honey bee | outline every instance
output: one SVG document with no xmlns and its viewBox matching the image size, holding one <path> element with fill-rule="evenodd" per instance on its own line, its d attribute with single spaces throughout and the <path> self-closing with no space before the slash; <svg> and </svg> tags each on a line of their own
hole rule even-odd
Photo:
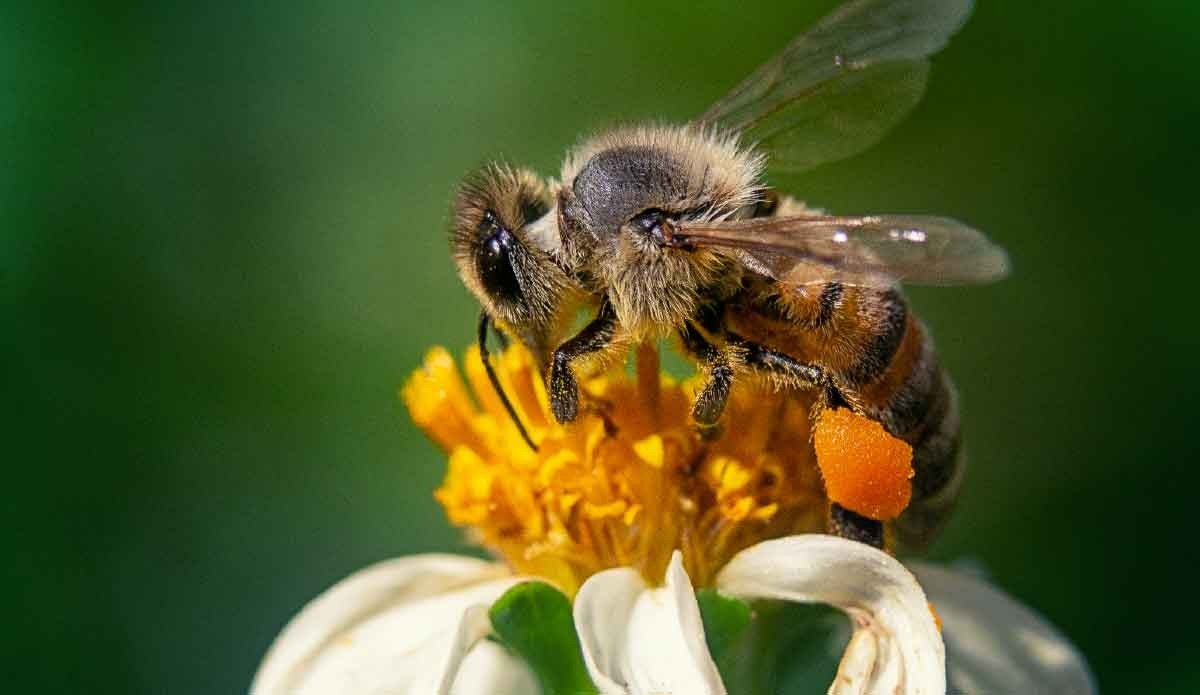
<svg viewBox="0 0 1200 695">
<path fill-rule="evenodd" d="M 836 10 L 797 38 L 690 124 L 620 128 L 585 141 L 566 156 L 559 180 L 541 184 L 533 174 L 494 164 L 468 180 L 457 197 L 452 245 L 461 277 L 483 306 L 478 340 L 485 354 L 489 320 L 528 344 L 544 363 L 553 414 L 561 423 L 575 420 L 580 404 L 575 370 L 583 361 L 613 359 L 634 343 L 673 335 L 708 374 L 692 410 L 700 427 L 717 423 L 738 373 L 759 372 L 790 388 L 817 390 L 819 407 L 849 407 L 913 446 L 915 475 L 913 501 L 894 525 L 899 542 L 916 547 L 932 539 L 949 514 L 960 480 L 958 398 L 927 331 L 898 289 L 899 282 L 950 285 L 995 281 L 1008 271 L 1006 253 L 977 231 L 950 218 L 916 215 L 832 216 L 766 186 L 766 172 L 799 172 L 858 153 L 873 144 L 914 107 L 924 90 L 931 56 L 963 25 L 971 9 L 971 0 L 854 0 Z M 883 525 L 833 504 L 830 527 L 838 534 L 882 546 Z M 593 306 L 596 316 L 574 336 L 565 336 L 575 311 Z"/>
</svg>

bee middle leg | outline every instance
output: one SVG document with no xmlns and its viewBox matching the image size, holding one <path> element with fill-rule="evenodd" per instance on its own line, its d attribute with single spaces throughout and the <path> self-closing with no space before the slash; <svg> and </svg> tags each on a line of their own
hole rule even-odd
<svg viewBox="0 0 1200 695">
<path fill-rule="evenodd" d="M 708 371 L 708 379 L 697 395 L 692 411 L 692 416 L 695 422 L 703 427 L 710 427 L 716 424 L 725 408 L 733 381 L 735 359 L 730 350 L 719 348 L 708 341 L 694 325 L 686 324 L 679 334 L 685 350 L 703 362 Z"/>
<path fill-rule="evenodd" d="M 574 421 L 578 415 L 579 399 L 579 391 L 577 382 L 570 365 L 575 360 L 586 355 L 601 351 L 612 342 L 618 324 L 615 312 L 606 300 L 601 306 L 597 316 L 578 333 L 554 350 L 551 360 L 549 383 L 549 394 L 552 413 L 557 421 L 562 424 Z"/>
<path fill-rule="evenodd" d="M 733 380 L 735 366 L 750 366 L 779 377 L 791 385 L 806 388 L 825 387 L 832 388 L 831 382 L 819 367 L 803 363 L 787 355 L 748 341 L 733 333 L 724 333 L 726 347 L 719 348 L 708 341 L 696 327 L 689 323 L 679 333 L 685 349 L 703 362 L 708 370 L 708 379 L 697 396 L 693 409 L 693 419 L 702 426 L 710 426 L 716 423 L 725 408 Z"/>
</svg>

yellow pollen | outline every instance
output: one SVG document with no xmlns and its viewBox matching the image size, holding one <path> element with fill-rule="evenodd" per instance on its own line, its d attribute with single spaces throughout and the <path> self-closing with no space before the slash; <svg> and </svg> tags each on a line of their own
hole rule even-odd
<svg viewBox="0 0 1200 695">
<path fill-rule="evenodd" d="M 655 434 L 632 444 L 635 452 L 642 461 L 657 469 L 661 469 L 664 464 L 664 448 L 661 436 Z"/>
<path fill-rule="evenodd" d="M 639 347 L 636 376 L 619 369 L 582 381 L 579 420 L 565 427 L 554 422 L 540 371 L 527 351 L 515 345 L 494 358 L 499 378 L 539 450 L 529 449 L 488 381 L 477 349 L 469 349 L 464 361 L 465 383 L 447 350 L 434 347 L 401 391 L 413 419 L 449 456 L 446 479 L 434 494 L 453 524 L 463 527 L 520 573 L 543 577 L 572 594 L 589 575 L 612 566 L 634 566 L 651 582 L 660 582 L 672 551 L 681 549 L 687 571 L 697 586 L 710 585 L 717 571 L 738 551 L 765 539 L 824 530 L 828 506 L 810 438 L 811 394 L 778 391 L 748 374 L 737 380 L 719 429 L 700 432 L 689 415 L 698 381 L 679 383 L 658 371 L 656 350 Z"/>
</svg>

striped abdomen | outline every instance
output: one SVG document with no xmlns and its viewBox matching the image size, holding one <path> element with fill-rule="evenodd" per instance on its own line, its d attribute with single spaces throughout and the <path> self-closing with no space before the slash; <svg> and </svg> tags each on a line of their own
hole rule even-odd
<svg viewBox="0 0 1200 695">
<path fill-rule="evenodd" d="M 866 288 L 833 282 L 790 285 L 758 277 L 749 280 L 741 296 L 726 306 L 725 321 L 728 330 L 746 339 L 818 368 L 831 377 L 836 389 L 826 395 L 832 405 L 845 405 L 881 423 L 888 432 L 908 442 L 914 448 L 913 500 L 895 524 L 897 539 L 906 545 L 921 545 L 933 538 L 949 516 L 960 481 L 959 446 L 959 420 L 954 387 L 940 366 L 933 343 L 921 322 L 908 311 L 907 303 L 899 291 Z"/>
</svg>

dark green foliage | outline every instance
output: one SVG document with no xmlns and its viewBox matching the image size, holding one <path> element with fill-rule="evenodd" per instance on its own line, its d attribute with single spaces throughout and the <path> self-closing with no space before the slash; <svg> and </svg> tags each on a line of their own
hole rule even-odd
<svg viewBox="0 0 1200 695">
<path fill-rule="evenodd" d="M 543 695 L 594 695 L 598 692 L 590 679 L 583 661 L 579 640 L 574 627 L 570 602 L 565 595 L 549 585 L 541 582 L 526 582 L 513 587 L 494 604 L 489 613 L 494 628 L 501 642 L 523 659 L 535 673 L 542 688 Z"/>
</svg>

